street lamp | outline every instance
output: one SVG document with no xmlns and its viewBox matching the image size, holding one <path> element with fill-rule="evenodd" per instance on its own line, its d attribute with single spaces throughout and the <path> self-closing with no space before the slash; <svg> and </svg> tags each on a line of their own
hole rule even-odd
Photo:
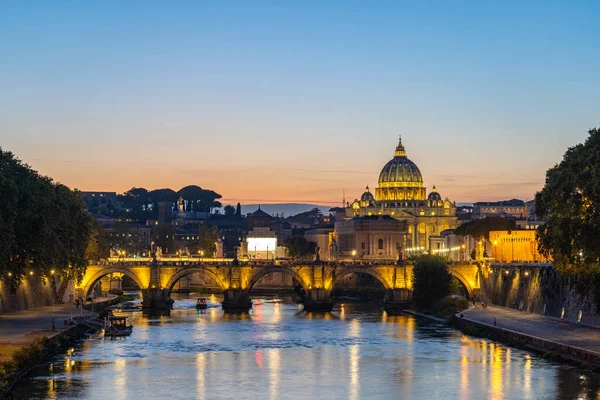
<svg viewBox="0 0 600 400">
<path fill-rule="evenodd" d="M 354 250 L 352 250 L 353 262 L 355 262 L 357 252 L 354 248 Z"/>
</svg>

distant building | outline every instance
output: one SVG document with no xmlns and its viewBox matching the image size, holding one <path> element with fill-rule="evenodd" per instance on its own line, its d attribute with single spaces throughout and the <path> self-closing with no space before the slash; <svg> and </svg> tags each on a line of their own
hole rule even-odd
<svg viewBox="0 0 600 400">
<path fill-rule="evenodd" d="M 247 223 L 248 231 L 258 227 L 262 228 L 266 227 L 270 228 L 271 224 L 272 216 L 260 209 L 260 205 L 259 208 L 255 212 L 248 214 L 246 219 Z"/>
<path fill-rule="evenodd" d="M 99 224 L 101 226 L 106 229 L 106 228 L 110 228 L 114 226 L 117 221 L 115 218 L 101 214 L 93 213 L 89 214 L 94 217 Z"/>
<path fill-rule="evenodd" d="M 277 233 L 271 229 L 271 216 L 260 209 L 248 215 L 246 220 L 248 229 L 246 240 L 241 242 L 239 256 L 251 260 L 273 260 L 277 258 L 285 257 L 285 252 L 284 248 L 278 245 Z"/>
<path fill-rule="evenodd" d="M 491 257 L 503 262 L 518 261 L 530 262 L 533 261 L 546 261 L 546 258 L 538 252 L 538 244 L 535 230 L 514 230 L 510 231 L 490 231 L 490 241 L 492 246 Z"/>
<path fill-rule="evenodd" d="M 356 217 L 350 220 L 336 223 L 331 245 L 333 256 L 343 258 L 353 258 L 360 260 L 395 259 L 404 248 L 407 237 L 407 225 L 406 221 L 399 220 L 387 215 L 383 216 L 370 216 Z"/>
<path fill-rule="evenodd" d="M 319 250 L 319 256 L 321 260 L 332 260 L 336 258 L 332 251 L 332 244 L 333 240 L 334 228 L 314 228 L 316 229 L 305 230 L 304 236 L 307 241 L 311 241 L 316 243 Z"/>
<path fill-rule="evenodd" d="M 512 199 L 510 200 L 491 202 L 478 202 L 473 204 L 473 219 L 480 219 L 493 216 L 499 216 L 510 217 L 518 219 L 526 218 L 528 210 L 526 203 L 524 201 L 517 199 Z"/>
<path fill-rule="evenodd" d="M 473 214 L 473 206 L 461 206 L 457 207 L 457 215 L 459 223 L 463 223 L 472 220 Z"/>
<path fill-rule="evenodd" d="M 158 203 L 158 223 L 160 224 L 164 224 L 171 223 L 172 219 L 172 203 L 168 201 L 162 201 Z"/>
</svg>

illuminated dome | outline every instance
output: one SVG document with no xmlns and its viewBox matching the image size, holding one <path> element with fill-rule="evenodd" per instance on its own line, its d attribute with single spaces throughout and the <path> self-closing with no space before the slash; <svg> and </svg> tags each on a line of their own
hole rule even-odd
<svg viewBox="0 0 600 400">
<path fill-rule="evenodd" d="M 374 205 L 375 199 L 373 195 L 370 191 L 368 186 L 367 186 L 364 193 L 361 196 L 359 204 L 360 207 L 369 207 Z"/>
<path fill-rule="evenodd" d="M 428 200 L 433 201 L 440 201 L 442 200 L 441 196 L 437 191 L 435 185 L 434 185 L 432 189 L 432 190 L 428 196 Z"/>
<path fill-rule="evenodd" d="M 370 194 L 369 187 L 367 186 L 364 193 L 362 194 L 361 199 L 362 202 L 373 202 L 376 200 L 371 192 Z"/>
<path fill-rule="evenodd" d="M 394 158 L 387 163 L 381 171 L 375 197 L 377 201 L 420 201 L 426 199 L 426 194 L 421 173 L 416 164 L 407 158 L 405 149 L 400 138 L 396 149 Z"/>
</svg>

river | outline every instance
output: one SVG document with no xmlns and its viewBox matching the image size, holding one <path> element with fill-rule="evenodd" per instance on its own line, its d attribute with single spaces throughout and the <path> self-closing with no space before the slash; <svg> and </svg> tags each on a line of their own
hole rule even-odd
<svg viewBox="0 0 600 400">
<path fill-rule="evenodd" d="M 195 299 L 184 296 L 176 301 L 170 317 L 146 317 L 140 312 L 130 313 L 135 329 L 130 337 L 114 340 L 93 336 L 83 341 L 65 356 L 57 358 L 53 364 L 40 367 L 18 385 L 12 394 L 14 399 L 195 399 L 302 399 L 306 398 L 357 399 L 600 399 L 600 376 L 582 370 L 546 361 L 526 352 L 481 339 L 464 336 L 460 332 L 429 321 L 408 316 L 388 316 L 377 305 L 361 304 L 337 305 L 331 313 L 322 314 L 301 312 L 298 305 L 278 299 L 254 298 L 254 307 L 248 315 L 227 315 L 222 312 L 218 298 L 211 296 L 209 309 L 200 313 L 195 308 Z"/>
</svg>

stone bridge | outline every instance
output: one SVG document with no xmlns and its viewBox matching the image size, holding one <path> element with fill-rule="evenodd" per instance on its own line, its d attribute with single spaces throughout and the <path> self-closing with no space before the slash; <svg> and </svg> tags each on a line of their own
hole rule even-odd
<svg viewBox="0 0 600 400">
<path fill-rule="evenodd" d="M 386 290 L 385 308 L 389 311 L 404 308 L 412 299 L 412 265 L 400 265 L 392 260 L 388 262 L 337 262 L 333 263 L 317 262 L 294 263 L 288 262 L 241 262 L 231 259 L 215 259 L 188 257 L 160 257 L 156 259 L 146 258 L 112 258 L 100 265 L 90 265 L 83 280 L 77 287 L 78 295 L 86 298 L 99 280 L 111 273 L 119 273 L 129 277 L 141 288 L 143 296 L 143 307 L 147 309 L 162 310 L 169 309 L 172 303 L 170 295 L 177 282 L 182 278 L 194 273 L 201 272 L 210 275 L 222 291 L 225 298 L 222 303 L 224 311 L 248 311 L 252 305 L 249 294 L 253 286 L 266 275 L 276 272 L 290 275 L 304 289 L 305 295 L 303 302 L 305 310 L 330 310 L 332 306 L 330 294 L 340 280 L 351 274 L 367 274 L 376 278 Z M 476 264 L 451 264 L 450 269 L 453 276 L 461 283 L 469 297 L 479 291 L 480 273 Z"/>
</svg>

